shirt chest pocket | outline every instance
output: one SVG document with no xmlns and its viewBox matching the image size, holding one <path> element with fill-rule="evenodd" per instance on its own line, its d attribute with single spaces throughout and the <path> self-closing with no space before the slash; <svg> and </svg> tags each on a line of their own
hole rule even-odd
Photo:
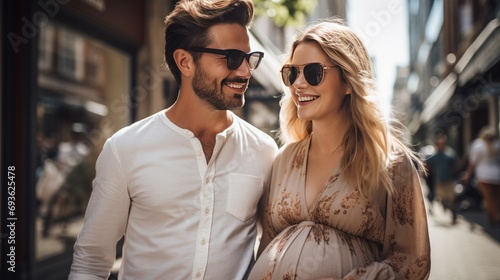
<svg viewBox="0 0 500 280">
<path fill-rule="evenodd" d="M 263 179 L 255 176 L 233 173 L 229 174 L 228 183 L 228 194 L 226 207 L 226 211 L 233 216 L 244 222 L 256 215 L 258 203 L 263 192 Z"/>
</svg>

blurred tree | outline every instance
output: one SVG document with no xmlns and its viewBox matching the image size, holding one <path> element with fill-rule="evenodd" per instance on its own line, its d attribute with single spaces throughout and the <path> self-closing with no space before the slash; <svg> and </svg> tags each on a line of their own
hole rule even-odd
<svg viewBox="0 0 500 280">
<path fill-rule="evenodd" d="M 281 27 L 286 26 L 298 26 L 302 25 L 305 21 L 307 16 L 313 11 L 316 5 L 317 0 L 253 0 L 254 4 L 256 8 L 256 15 L 264 16 L 272 18 L 276 25 Z"/>
</svg>

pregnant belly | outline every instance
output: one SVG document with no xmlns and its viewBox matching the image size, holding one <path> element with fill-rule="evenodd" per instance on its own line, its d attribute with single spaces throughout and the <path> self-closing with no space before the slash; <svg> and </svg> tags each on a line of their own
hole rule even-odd
<svg viewBox="0 0 500 280">
<path fill-rule="evenodd" d="M 314 223 L 309 220 L 300 224 L 290 226 L 281 232 L 266 248 L 256 262 L 248 279 L 315 279 L 323 277 L 334 277 L 341 278 L 357 267 L 363 267 L 375 261 L 378 250 L 374 244 L 324 225 Z"/>
</svg>

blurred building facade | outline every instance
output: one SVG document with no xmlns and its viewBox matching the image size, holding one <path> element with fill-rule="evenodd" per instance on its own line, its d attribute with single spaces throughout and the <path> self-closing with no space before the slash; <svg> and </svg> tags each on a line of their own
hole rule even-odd
<svg viewBox="0 0 500 280">
<path fill-rule="evenodd" d="M 500 116 L 499 104 L 500 86 L 500 52 L 498 47 L 500 43 L 500 2 L 492 0 L 408 0 L 410 48 L 410 73 L 407 83 L 411 101 L 411 106 L 408 126 L 413 135 L 415 144 L 432 144 L 435 134 L 446 133 L 450 144 L 461 156 L 465 156 L 470 143 L 484 125 L 492 125 L 498 132 Z"/>
<path fill-rule="evenodd" d="M 139 109 L 133 90 L 142 75 L 147 72 L 137 66 L 148 42 L 145 34 L 147 7 L 143 1 L 133 0 L 122 2 L 115 1 L 59 0 L 36 1 L 23 0 L 19 1 L 1 1 L 2 62 L 1 67 L 2 91 L 2 138 L 1 143 L 2 169 L 12 171 L 10 174 L 2 172 L 2 183 L 10 176 L 12 184 L 10 189 L 2 188 L 1 214 L 2 234 L 1 246 L 2 260 L 1 267 L 3 279 L 67 279 L 72 257 L 72 247 L 82 225 L 82 221 L 92 186 L 95 161 L 105 139 L 118 130 L 137 118 Z M 5 228 L 12 222 L 16 229 Z"/>
<path fill-rule="evenodd" d="M 403 66 L 397 66 L 396 71 L 396 75 L 393 90 L 393 100 L 392 105 L 394 109 L 394 113 L 396 118 L 406 127 L 410 126 L 411 119 L 411 115 L 409 114 L 412 104 L 411 100 L 411 96 L 408 90 L 408 79 L 410 74 L 409 67 Z M 411 142 L 411 134 L 407 130 L 404 136 L 405 140 Z"/>
</svg>

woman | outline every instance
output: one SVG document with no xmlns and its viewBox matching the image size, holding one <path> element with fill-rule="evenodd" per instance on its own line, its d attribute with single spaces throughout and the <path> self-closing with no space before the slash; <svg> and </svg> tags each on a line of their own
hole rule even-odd
<svg viewBox="0 0 500 280">
<path fill-rule="evenodd" d="M 493 127 L 487 126 L 481 129 L 476 140 L 471 144 L 471 148 L 469 154 L 469 164 L 464 179 L 467 184 L 470 181 L 471 175 L 474 172 L 477 179 L 479 189 L 486 204 L 486 210 L 489 220 L 490 226 L 500 225 L 500 142 Z"/>
<path fill-rule="evenodd" d="M 364 46 L 356 35 L 338 19 L 313 25 L 300 34 L 292 44 L 291 55 L 281 71 L 283 82 L 289 89 L 282 99 L 281 117 L 281 135 L 284 145 L 274 163 L 270 189 L 264 198 L 262 216 L 263 234 L 256 263 L 248 279 L 427 279 L 430 269 L 430 250 L 425 209 L 421 187 L 414 165 L 421 165 L 419 159 L 396 138 L 396 130 L 385 120 L 385 116 L 375 101 L 375 89 L 370 59 Z"/>
</svg>

